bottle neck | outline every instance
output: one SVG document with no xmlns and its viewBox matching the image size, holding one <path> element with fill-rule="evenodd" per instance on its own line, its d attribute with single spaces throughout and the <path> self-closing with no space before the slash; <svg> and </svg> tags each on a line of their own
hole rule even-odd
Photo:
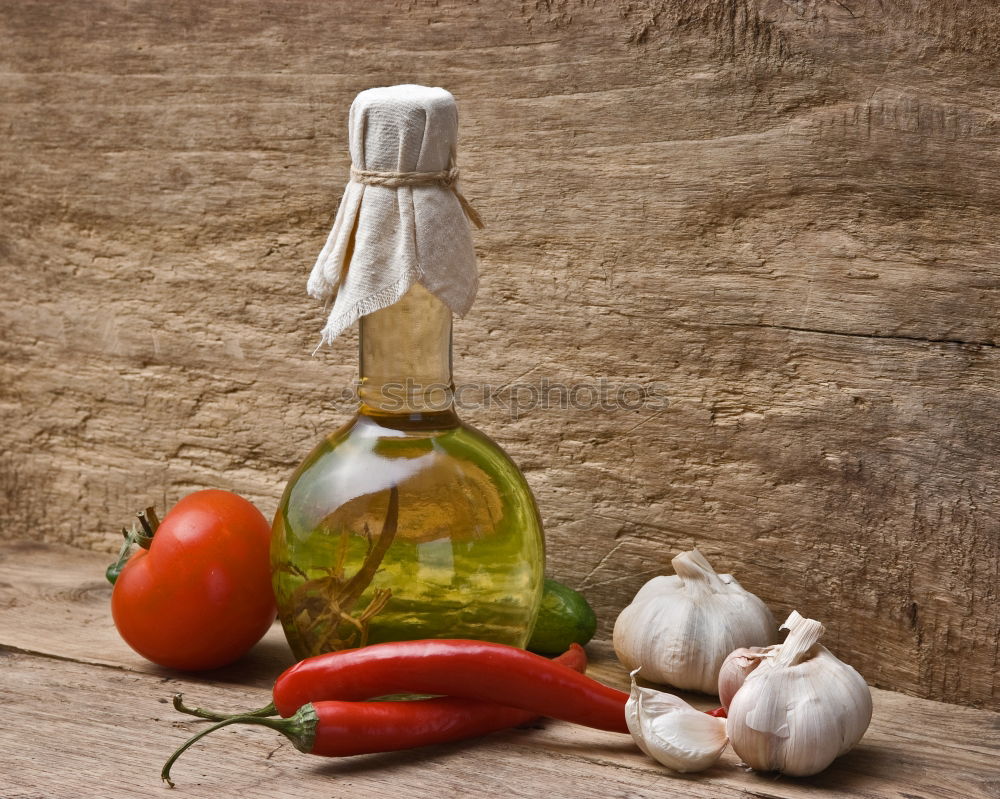
<svg viewBox="0 0 1000 799">
<path fill-rule="evenodd" d="M 361 318 L 359 345 L 359 379 L 358 392 L 361 403 L 360 412 L 367 415 L 453 414 L 453 394 L 451 347 L 452 321 L 450 309 L 420 284 L 416 284 L 399 302 Z"/>
</svg>

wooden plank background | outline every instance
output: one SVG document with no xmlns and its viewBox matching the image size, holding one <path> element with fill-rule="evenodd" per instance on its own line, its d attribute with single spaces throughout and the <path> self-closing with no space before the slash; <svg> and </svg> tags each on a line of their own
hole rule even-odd
<svg viewBox="0 0 1000 799">
<path fill-rule="evenodd" d="M 346 112 L 356 91 L 410 80 L 445 86 L 460 99 L 465 190 L 489 224 L 476 237 L 483 283 L 475 309 L 454 329 L 459 383 L 640 383 L 670 400 L 667 410 L 468 409 L 462 413 L 510 450 L 535 489 L 547 528 L 550 573 L 585 592 L 599 612 L 604 637 L 631 593 L 693 543 L 784 615 L 793 607 L 828 623 L 829 645 L 878 686 L 954 702 L 998 707 L 1000 356 L 997 349 L 1000 284 L 1000 20 L 988 0 L 677 0 L 673 2 L 246 2 L 6 2 L 0 3 L 0 445 L 0 533 L 111 551 L 133 509 L 210 485 L 238 490 L 272 513 L 289 472 L 320 436 L 347 417 L 337 399 L 354 377 L 354 336 L 311 358 L 324 311 L 304 295 L 305 277 L 330 225 L 347 172 Z"/>
</svg>

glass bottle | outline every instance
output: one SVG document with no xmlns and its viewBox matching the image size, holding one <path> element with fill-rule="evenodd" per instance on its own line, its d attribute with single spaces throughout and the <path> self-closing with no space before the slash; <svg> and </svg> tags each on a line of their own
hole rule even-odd
<svg viewBox="0 0 1000 799">
<path fill-rule="evenodd" d="M 459 419 L 454 409 L 451 367 L 451 311 L 418 283 L 398 302 L 360 319 L 360 407 L 355 417 L 321 441 L 290 478 L 274 520 L 272 548 L 273 581 L 281 623 L 297 658 L 379 642 L 425 638 L 474 638 L 523 647 L 530 636 L 541 597 L 544 563 L 544 545 L 540 519 L 531 491 L 517 467 L 491 439 Z"/>
</svg>

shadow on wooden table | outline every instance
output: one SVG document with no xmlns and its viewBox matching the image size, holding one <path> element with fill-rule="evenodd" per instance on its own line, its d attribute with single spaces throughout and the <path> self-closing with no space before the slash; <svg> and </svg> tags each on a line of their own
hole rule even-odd
<svg viewBox="0 0 1000 799">
<path fill-rule="evenodd" d="M 701 784 L 698 796 L 711 787 L 738 783 L 744 795 L 761 799 L 780 799 L 792 793 L 796 795 L 865 796 L 871 791 L 873 774 L 891 779 L 893 768 L 898 765 L 898 754 L 876 745 L 861 745 L 837 761 L 821 774 L 807 778 L 797 778 L 774 774 L 754 772 L 740 764 L 730 750 L 724 759 L 709 769 L 695 774 L 680 774 L 661 766 L 640 754 L 629 737 L 585 730 L 578 738 L 579 729 L 561 724 L 548 735 L 544 731 L 552 722 L 542 722 L 529 726 L 470 740 L 403 751 L 318 761 L 311 770 L 315 776 L 337 778 L 365 775 L 371 773 L 388 776 L 417 765 L 427 768 L 446 768 L 450 761 L 467 758 L 484 748 L 493 749 L 499 765 L 507 760 L 533 763 L 537 769 L 540 756 L 554 764 L 588 761 L 595 765 L 624 767 L 633 774 L 643 772 L 679 783 Z M 525 760 L 524 749 L 530 749 L 533 760 Z"/>
<path fill-rule="evenodd" d="M 256 644 L 248 653 L 231 665 L 214 670 L 197 672 L 183 672 L 158 666 L 150 662 L 140 670 L 171 680 L 182 680 L 196 683 L 237 685 L 263 688 L 269 692 L 275 680 L 283 671 L 296 662 L 294 657 L 284 638 L 280 625 L 275 623 L 261 641 Z"/>
<path fill-rule="evenodd" d="M 899 763 L 898 753 L 879 746 L 861 743 L 850 752 L 836 759 L 829 767 L 819 774 L 811 777 L 792 777 L 773 772 L 756 772 L 741 764 L 738 768 L 745 774 L 744 779 L 751 782 L 743 787 L 746 795 L 760 799 L 771 799 L 778 796 L 774 791 L 782 787 L 789 788 L 815 796 L 826 794 L 838 797 L 861 797 L 872 794 L 874 777 L 891 777 L 893 767 Z"/>
<path fill-rule="evenodd" d="M 314 771 L 317 776 L 341 777 L 375 772 L 387 774 L 419 763 L 425 767 L 433 767 L 435 763 L 442 766 L 447 762 L 484 749 L 493 750 L 502 760 L 501 753 L 520 752 L 521 762 L 525 762 L 523 749 L 530 748 L 535 755 L 546 754 L 558 759 L 563 754 L 589 757 L 597 760 L 612 759 L 633 754 L 637 751 L 629 736 L 608 737 L 606 745 L 596 745 L 592 739 L 573 744 L 547 736 L 533 728 L 516 728 L 472 739 L 406 750 L 318 761 Z"/>
</svg>

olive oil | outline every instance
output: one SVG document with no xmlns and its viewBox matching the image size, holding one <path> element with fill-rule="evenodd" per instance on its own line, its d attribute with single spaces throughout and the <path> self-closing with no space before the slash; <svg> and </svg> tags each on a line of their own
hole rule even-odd
<svg viewBox="0 0 1000 799">
<path fill-rule="evenodd" d="M 302 658 L 323 652 L 387 641 L 426 638 L 474 638 L 523 647 L 530 637 L 541 599 L 544 565 L 544 543 L 538 511 L 526 481 L 511 459 L 486 435 L 461 422 L 453 408 L 451 368 L 451 312 L 418 283 L 399 302 L 361 318 L 359 410 L 356 416 L 319 443 L 289 480 L 274 521 L 272 548 L 273 582 L 281 621 L 295 656 Z"/>
</svg>

